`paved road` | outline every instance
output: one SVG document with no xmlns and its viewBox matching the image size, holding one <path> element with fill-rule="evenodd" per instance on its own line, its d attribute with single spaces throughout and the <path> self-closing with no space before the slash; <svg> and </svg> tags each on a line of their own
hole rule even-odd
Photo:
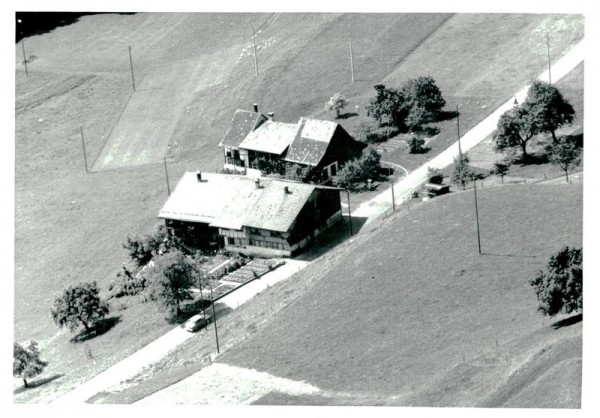
<svg viewBox="0 0 600 418">
<path fill-rule="evenodd" d="M 69 404 L 82 403 L 94 395 L 138 374 L 143 368 L 160 360 L 179 345 L 195 335 L 179 327 L 178 326 L 140 350 L 104 371 L 90 380 L 82 384 L 72 391 L 54 401 L 55 404 Z M 218 301 L 234 309 L 246 302 L 254 296 L 269 287 L 291 276 L 305 267 L 310 263 L 305 261 L 295 260 L 287 260 L 286 264 L 266 274 L 260 278 L 225 296 Z"/>
<path fill-rule="evenodd" d="M 413 191 L 426 181 L 428 167 L 442 169 L 453 163 L 453 159 L 458 155 L 458 141 L 444 151 L 394 185 L 395 200 L 397 205 L 409 200 Z M 498 120 L 503 113 L 513 107 L 514 98 L 511 98 L 485 119 L 460 138 L 462 152 L 465 152 L 472 148 L 491 134 L 496 128 Z M 367 224 L 392 207 L 391 192 L 387 190 L 369 201 L 362 204 L 352 212 L 352 216 L 368 218 Z M 551 67 L 552 80 L 556 82 L 568 73 L 584 59 L 583 40 Z M 514 95 L 521 104 L 524 100 L 530 85 L 527 85 Z M 548 81 L 548 69 L 537 78 L 544 81 Z"/>
<path fill-rule="evenodd" d="M 95 394 L 136 375 L 144 367 L 156 362 L 193 335 L 180 328 L 176 328 L 132 355 L 108 369 L 59 399 L 55 403 L 71 404 L 84 402 Z M 230 308 L 235 309 L 269 286 L 290 276 L 308 265 L 307 261 L 289 260 L 287 264 L 223 298 L 219 302 L 227 304 Z M 458 141 L 427 163 L 412 172 L 393 186 L 397 205 L 410 199 L 412 192 L 426 180 L 428 167 L 443 168 L 453 163 L 453 157 L 458 156 Z M 500 115 L 512 107 L 514 98 L 511 98 L 475 127 L 461 137 L 461 149 L 467 151 L 479 143 L 495 130 Z M 391 193 L 388 189 L 369 201 L 364 203 L 352 212 L 353 216 L 368 218 L 367 223 L 373 220 L 392 207 Z M 552 79 L 557 82 L 584 59 L 583 41 L 552 66 Z M 525 99 L 529 84 L 514 95 L 521 102 Z M 548 70 L 537 77 L 541 80 L 548 80 Z"/>
</svg>

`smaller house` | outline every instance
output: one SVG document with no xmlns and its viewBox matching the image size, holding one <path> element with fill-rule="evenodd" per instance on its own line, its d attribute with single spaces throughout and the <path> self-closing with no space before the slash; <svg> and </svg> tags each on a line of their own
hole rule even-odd
<svg viewBox="0 0 600 418">
<path fill-rule="evenodd" d="M 200 248 L 207 247 L 212 242 L 218 243 L 219 247 L 229 251 L 268 257 L 291 256 L 299 252 L 324 231 L 341 219 L 340 189 L 271 178 L 254 179 L 250 177 L 230 174 L 196 173 L 186 172 L 157 216 L 165 221 L 166 225 L 172 233 L 183 238 L 188 244 Z"/>
<path fill-rule="evenodd" d="M 322 182 L 327 181 L 333 177 L 345 162 L 358 157 L 366 145 L 353 139 L 340 124 L 331 121 L 301 118 L 298 124 L 296 134 L 288 149 L 284 159 L 289 165 L 294 164 L 310 168 L 316 180 Z"/>
<path fill-rule="evenodd" d="M 252 170 L 260 170 L 260 160 L 278 163 L 287 171 L 297 166 L 310 169 L 311 179 L 320 182 L 328 182 L 346 162 L 359 156 L 366 145 L 353 139 L 340 124 L 331 121 L 302 118 L 295 124 L 275 121 L 273 113 L 269 113 L 268 117 L 258 112 L 258 106 L 254 104 L 254 111 L 236 110 L 232 122 L 219 146 L 223 147 L 225 162 L 224 167 L 229 170 L 260 175 Z"/>
</svg>

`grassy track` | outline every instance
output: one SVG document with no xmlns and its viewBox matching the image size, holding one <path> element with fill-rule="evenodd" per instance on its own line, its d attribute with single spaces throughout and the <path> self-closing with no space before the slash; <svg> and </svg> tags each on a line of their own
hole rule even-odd
<svg viewBox="0 0 600 418">
<path fill-rule="evenodd" d="M 299 116 L 333 117 L 322 110 L 323 103 L 337 90 L 346 94 L 352 106 L 366 104 L 373 85 L 410 64 L 414 69 L 420 61 L 426 73 L 428 60 L 410 61 L 424 46 L 456 41 L 435 35 L 450 24 L 465 30 L 472 22 L 445 15 L 299 15 L 239 14 L 204 15 L 200 14 L 85 15 L 78 23 L 27 39 L 27 52 L 31 60 L 27 79 L 22 71 L 20 51 L 16 49 L 16 123 L 15 339 L 37 339 L 51 364 L 47 374 L 61 373 L 65 376 L 41 388 L 19 394 L 15 399 L 25 401 L 50 397 L 99 371 L 162 333 L 168 325 L 150 304 L 121 311 L 122 319 L 105 337 L 87 342 L 95 355 L 94 362 L 86 361 L 84 346 L 69 344 L 69 334 L 58 333 L 48 314 L 52 300 L 64 287 L 85 280 L 96 280 L 104 289 L 127 256 L 121 245 L 128 233 L 148 233 L 166 196 L 164 172 L 161 164 L 147 164 L 124 169 L 112 169 L 85 175 L 78 127 L 83 124 L 89 164 L 96 160 L 111 137 L 123 144 L 138 132 L 141 139 L 116 150 L 121 157 L 129 151 L 137 159 L 146 149 L 148 162 L 161 160 L 170 134 L 168 161 L 172 187 L 184 170 L 213 170 L 221 165 L 221 153 L 216 147 L 236 107 L 249 108 L 256 101 L 263 111 L 275 110 L 277 120 L 296 121 Z M 138 83 L 158 88 L 156 95 L 141 91 L 146 101 L 163 102 L 164 113 L 154 106 L 145 122 L 137 125 L 143 109 L 135 104 L 127 125 L 118 123 L 132 93 L 127 48 L 131 44 Z M 524 26 L 522 17 L 512 17 L 519 23 L 497 39 L 496 52 L 506 47 L 509 38 L 518 45 L 540 17 L 531 15 L 532 24 Z M 257 36 L 260 78 L 254 78 L 253 59 L 249 53 L 251 25 L 262 29 Z M 352 25 L 357 83 L 350 83 L 346 29 Z M 503 61 L 502 65 L 534 66 L 533 73 L 538 72 L 537 64 L 522 58 L 517 64 Z M 360 118 L 352 117 L 341 122 L 350 129 Z M 461 57 L 446 63 L 450 69 Z M 498 66 L 500 61 L 490 61 L 489 66 Z M 152 137 L 150 147 L 142 142 Z M 497 85 L 499 91 L 510 85 Z M 218 64 L 230 69 L 222 72 Z"/>
</svg>

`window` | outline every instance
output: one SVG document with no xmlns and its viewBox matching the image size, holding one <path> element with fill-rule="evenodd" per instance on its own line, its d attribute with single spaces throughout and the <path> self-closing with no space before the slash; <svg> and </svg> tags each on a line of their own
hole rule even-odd
<svg viewBox="0 0 600 418">
<path fill-rule="evenodd" d="M 323 168 L 325 178 L 330 178 L 336 175 L 338 170 L 338 162 L 336 161 L 328 165 Z"/>
</svg>

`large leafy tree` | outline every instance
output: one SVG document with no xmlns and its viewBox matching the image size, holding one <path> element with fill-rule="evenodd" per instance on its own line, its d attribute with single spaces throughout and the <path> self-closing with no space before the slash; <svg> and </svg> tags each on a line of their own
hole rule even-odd
<svg viewBox="0 0 600 418">
<path fill-rule="evenodd" d="M 372 117 L 380 123 L 380 124 L 387 123 L 400 127 L 404 126 L 405 111 L 402 107 L 404 100 L 400 90 L 393 88 L 386 88 L 385 85 L 380 84 L 374 86 L 376 94 L 370 101 L 366 108 L 368 116 Z"/>
<path fill-rule="evenodd" d="M 556 254 L 550 257 L 545 270 L 540 270 L 538 274 L 534 279 L 530 280 L 530 284 L 534 289 L 539 303 L 538 310 L 548 316 L 554 316 L 560 312 L 569 313 L 583 309 L 582 257 L 582 249 L 565 247 Z"/>
<path fill-rule="evenodd" d="M 51 309 L 51 314 L 54 321 L 61 328 L 66 325 L 73 332 L 79 325 L 83 325 L 87 333 L 91 330 L 95 323 L 104 317 L 109 314 L 109 308 L 107 303 L 100 298 L 98 284 L 95 281 L 91 282 L 84 282 L 66 289 L 61 296 L 56 298 Z"/>
<path fill-rule="evenodd" d="M 431 76 L 422 76 L 412 79 L 410 79 L 404 83 L 401 90 L 405 106 L 412 108 L 418 108 L 430 113 L 439 111 L 444 107 L 446 103 L 442 95 L 440 90 Z"/>
<path fill-rule="evenodd" d="M 533 83 L 528 92 L 524 105 L 528 107 L 529 113 L 531 114 L 539 132 L 550 132 L 555 143 L 557 140 L 555 131 L 562 126 L 571 124 L 575 117 L 575 112 L 571 104 L 565 99 L 557 88 L 548 83 L 538 80 Z"/>
<path fill-rule="evenodd" d="M 561 168 L 565 173 L 567 183 L 569 180 L 568 175 L 569 169 L 577 165 L 581 159 L 581 148 L 578 147 L 574 139 L 568 136 L 561 136 L 546 148 L 547 154 L 550 161 Z"/>
<path fill-rule="evenodd" d="M 193 299 L 190 290 L 197 282 L 197 278 L 200 274 L 195 263 L 191 257 L 187 256 L 178 250 L 173 250 L 155 258 L 154 262 L 154 266 L 150 268 L 147 274 L 147 279 L 150 284 L 151 290 L 151 297 L 158 300 L 166 307 L 175 310 L 176 314 L 180 315 L 180 303 L 183 301 Z"/>
<path fill-rule="evenodd" d="M 527 146 L 539 131 L 534 116 L 530 111 L 528 106 L 516 106 L 502 114 L 498 122 L 496 131 L 494 135 L 494 139 L 498 150 L 521 148 L 524 162 L 528 160 L 529 156 L 527 152 Z"/>
<path fill-rule="evenodd" d="M 30 379 L 42 373 L 44 369 L 48 364 L 46 361 L 41 360 L 38 345 L 36 341 L 31 341 L 28 347 L 23 346 L 17 342 L 14 342 L 13 361 L 13 376 L 19 377 L 23 380 L 25 389 L 29 387 L 27 379 Z"/>
<path fill-rule="evenodd" d="M 381 84 L 374 86 L 376 93 L 367 107 L 367 114 L 377 120 L 381 124 L 386 123 L 396 126 L 400 131 L 413 130 L 429 120 L 433 114 L 441 110 L 446 104 L 433 78 L 429 76 L 423 76 L 408 80 L 399 88 L 388 88 Z"/>
</svg>

